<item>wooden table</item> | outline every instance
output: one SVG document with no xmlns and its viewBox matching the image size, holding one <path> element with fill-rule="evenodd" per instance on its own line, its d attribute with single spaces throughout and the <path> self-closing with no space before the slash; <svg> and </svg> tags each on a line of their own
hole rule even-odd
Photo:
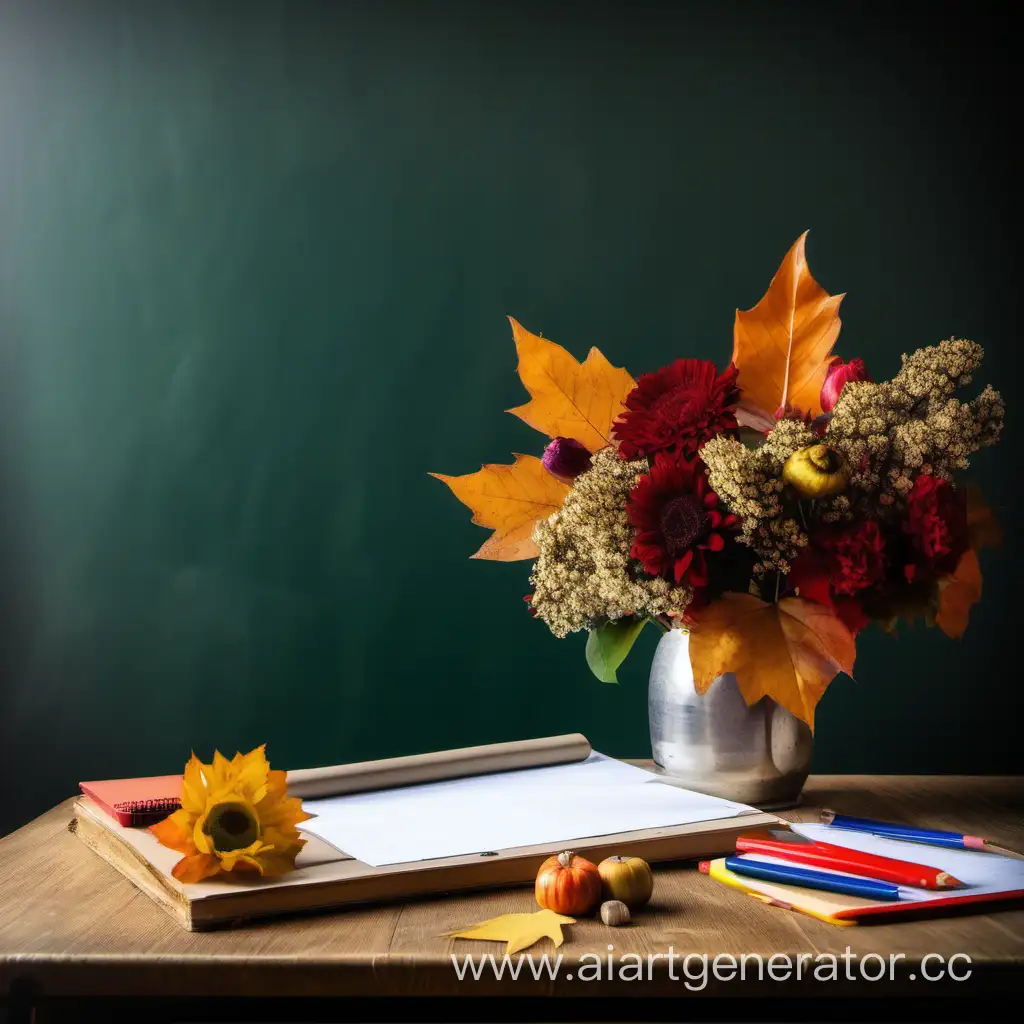
<svg viewBox="0 0 1024 1024">
<path fill-rule="evenodd" d="M 449 955 L 501 953 L 498 944 L 446 939 L 440 933 L 502 913 L 535 909 L 532 892 L 524 888 L 377 906 L 256 924 L 231 932 L 189 933 L 67 832 L 72 802 L 68 800 L 0 842 L 0 988 L 15 1016 L 38 1006 L 37 1020 L 66 1019 L 77 999 L 146 998 L 147 1004 L 123 1003 L 127 1019 L 159 1020 L 160 1007 L 177 1006 L 175 1020 L 197 1011 L 204 1020 L 255 1019 L 258 1008 L 249 997 L 288 997 L 299 1002 L 261 1004 L 276 1020 L 293 1020 L 310 1011 L 316 1019 L 419 1019 L 424 1013 L 406 997 L 460 997 L 443 1011 L 450 1019 L 531 1019 L 530 999 L 569 996 L 584 1000 L 542 1004 L 545 1018 L 622 1019 L 666 1017 L 658 1002 L 621 1004 L 621 997 L 801 997 L 821 1016 L 820 1000 L 828 1000 L 828 1016 L 866 1012 L 864 1001 L 904 994 L 928 1000 L 932 1015 L 978 1013 L 978 1000 L 1016 991 L 1024 974 L 1024 910 L 1010 905 L 980 913 L 906 923 L 838 928 L 799 914 L 771 908 L 715 883 L 689 865 L 657 866 L 655 899 L 629 929 L 610 930 L 594 919 L 569 927 L 558 980 L 485 976 L 480 981 L 458 980 Z M 834 806 L 848 813 L 982 834 L 1008 847 L 1024 849 L 1024 786 L 1020 778 L 869 776 L 817 776 L 808 781 L 803 807 L 782 815 L 793 820 L 812 820 L 821 806 Z M 672 980 L 666 958 L 643 967 L 643 980 L 579 980 L 580 954 L 607 956 L 610 942 L 616 956 L 676 952 Z M 692 954 L 760 954 L 765 965 L 759 980 L 755 960 L 747 960 L 745 980 L 710 977 L 698 992 L 684 975 L 683 957 Z M 858 959 L 838 962 L 838 980 L 816 980 L 805 965 L 801 979 L 771 980 L 768 960 L 773 954 L 842 956 L 848 950 Z M 968 980 L 923 980 L 923 969 L 938 973 L 939 961 L 921 962 L 928 954 L 970 956 Z M 858 975 L 864 955 L 868 975 L 897 955 L 895 978 L 870 982 Z M 687 1015 L 710 1019 L 725 1002 L 704 1001 Z M 368 1009 L 357 997 L 401 997 Z M 325 1018 L 322 999 L 348 996 Z M 769 1003 L 757 1002 L 756 1015 L 770 1017 Z M 958 974 L 969 966 L 962 956 L 954 964 Z M 546 941 L 532 952 L 554 952 Z M 486 1007 L 467 997 L 488 997 Z M 196 1003 L 167 1003 L 188 997 Z"/>
</svg>

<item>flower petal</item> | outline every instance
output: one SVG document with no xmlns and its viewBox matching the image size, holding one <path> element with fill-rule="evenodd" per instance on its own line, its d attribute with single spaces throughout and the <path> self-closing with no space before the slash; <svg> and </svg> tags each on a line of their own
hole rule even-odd
<svg viewBox="0 0 1024 1024">
<path fill-rule="evenodd" d="M 675 560 L 674 567 L 674 577 L 677 584 L 681 583 L 694 558 L 694 553 L 693 549 L 689 549 L 679 558 Z"/>
<path fill-rule="evenodd" d="M 206 787 L 203 776 L 203 765 L 193 752 L 184 770 L 182 789 L 182 808 L 194 816 L 201 814 L 205 806 L 206 798 Z"/>
<path fill-rule="evenodd" d="M 261 745 L 243 756 L 238 754 L 235 767 L 236 775 L 236 783 L 239 789 L 251 803 L 258 803 L 266 795 L 267 787 L 267 777 L 270 769 L 265 754 L 265 745 Z"/>
<path fill-rule="evenodd" d="M 221 869 L 218 859 L 208 854 L 197 854 L 190 857 L 186 857 L 177 863 L 172 870 L 172 875 L 179 881 L 186 884 L 199 882 L 218 873 Z"/>
<path fill-rule="evenodd" d="M 258 858 L 262 869 L 262 874 L 266 877 L 272 877 L 284 874 L 295 869 L 295 858 L 305 844 L 306 840 L 302 839 L 294 842 L 281 850 L 275 849 L 272 853 L 260 854 Z"/>
<path fill-rule="evenodd" d="M 255 857 L 244 855 L 238 857 L 233 867 L 234 870 L 244 871 L 247 870 L 254 870 L 261 875 L 265 873 L 260 860 Z"/>
<path fill-rule="evenodd" d="M 208 790 L 216 792 L 229 785 L 232 775 L 231 762 L 226 759 L 219 751 L 215 751 L 212 763 L 209 767 L 209 772 L 207 776 Z"/>
<path fill-rule="evenodd" d="M 706 563 L 704 552 L 698 549 L 694 554 L 693 562 L 689 574 L 689 581 L 693 587 L 698 588 L 707 586 L 708 582 Z"/>
<path fill-rule="evenodd" d="M 182 809 L 175 812 L 163 820 L 151 826 L 149 830 L 162 845 L 188 856 L 196 853 L 196 847 L 190 833 L 190 825 L 191 819 L 188 813 Z"/>
<path fill-rule="evenodd" d="M 258 805 L 256 809 L 261 825 L 265 842 L 273 842 L 269 837 L 270 830 L 276 827 L 289 827 L 294 829 L 295 824 L 316 817 L 303 809 L 300 798 L 288 797 L 272 798 L 268 797 Z"/>
<path fill-rule="evenodd" d="M 196 820 L 192 832 L 192 839 L 197 849 L 202 853 L 212 855 L 214 851 L 212 839 L 205 831 L 207 821 L 211 812 L 217 805 L 218 801 L 211 799 L 201 815 Z"/>
</svg>

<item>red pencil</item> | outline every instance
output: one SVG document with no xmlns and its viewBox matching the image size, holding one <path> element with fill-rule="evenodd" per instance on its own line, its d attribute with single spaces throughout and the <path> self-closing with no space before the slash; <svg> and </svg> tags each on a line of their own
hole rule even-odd
<svg viewBox="0 0 1024 1024">
<path fill-rule="evenodd" d="M 797 842 L 747 836 L 737 839 L 736 848 L 738 852 L 762 854 L 795 863 L 846 872 L 902 885 L 928 889 L 947 889 L 964 884 L 947 872 L 928 866 L 879 856 L 820 842 Z"/>
</svg>

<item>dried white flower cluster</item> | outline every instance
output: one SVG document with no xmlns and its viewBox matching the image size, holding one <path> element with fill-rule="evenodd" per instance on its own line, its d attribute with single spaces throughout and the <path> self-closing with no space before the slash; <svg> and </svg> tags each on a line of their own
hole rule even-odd
<svg viewBox="0 0 1024 1024">
<path fill-rule="evenodd" d="M 534 589 L 531 607 L 557 637 L 592 627 L 605 618 L 613 620 L 629 615 L 652 616 L 682 611 L 691 602 L 692 589 L 673 585 L 667 580 L 644 575 L 641 564 L 628 556 L 635 532 L 627 517 L 627 499 L 638 475 L 648 471 L 646 460 L 623 461 L 613 447 L 595 453 L 590 470 L 577 477 L 561 509 L 536 527 L 534 539 L 541 551 L 530 578 Z"/>
<path fill-rule="evenodd" d="M 802 421 L 780 419 L 760 448 L 752 449 L 733 439 L 718 435 L 702 447 L 700 455 L 707 466 L 711 485 L 727 508 L 740 517 L 742 529 L 738 541 L 752 548 L 763 559 L 753 567 L 757 575 L 775 571 L 788 572 L 791 561 L 807 543 L 807 535 L 801 523 L 786 512 L 781 497 L 784 487 L 781 476 L 784 463 L 794 452 L 819 442 L 812 429 Z"/>
<path fill-rule="evenodd" d="M 951 339 L 902 357 L 903 368 L 893 380 L 881 383 L 858 382 L 845 385 L 825 434 L 825 441 L 840 451 L 852 469 L 853 501 L 873 509 L 897 508 L 920 472 L 951 480 L 955 471 L 969 467 L 968 457 L 980 448 L 995 444 L 1001 433 L 1005 408 L 1000 394 L 987 385 L 978 397 L 966 403 L 950 397 L 958 387 L 968 384 L 984 353 L 981 346 L 971 341 Z"/>
</svg>

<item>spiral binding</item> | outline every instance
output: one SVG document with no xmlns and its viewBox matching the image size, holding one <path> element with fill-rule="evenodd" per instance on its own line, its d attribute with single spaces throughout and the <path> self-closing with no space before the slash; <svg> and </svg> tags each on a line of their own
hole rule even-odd
<svg viewBox="0 0 1024 1024">
<path fill-rule="evenodd" d="M 181 807 L 180 800 L 173 798 L 158 798 L 143 800 L 118 802 L 114 804 L 115 811 L 130 814 L 130 826 L 136 826 L 154 824 Z"/>
</svg>

